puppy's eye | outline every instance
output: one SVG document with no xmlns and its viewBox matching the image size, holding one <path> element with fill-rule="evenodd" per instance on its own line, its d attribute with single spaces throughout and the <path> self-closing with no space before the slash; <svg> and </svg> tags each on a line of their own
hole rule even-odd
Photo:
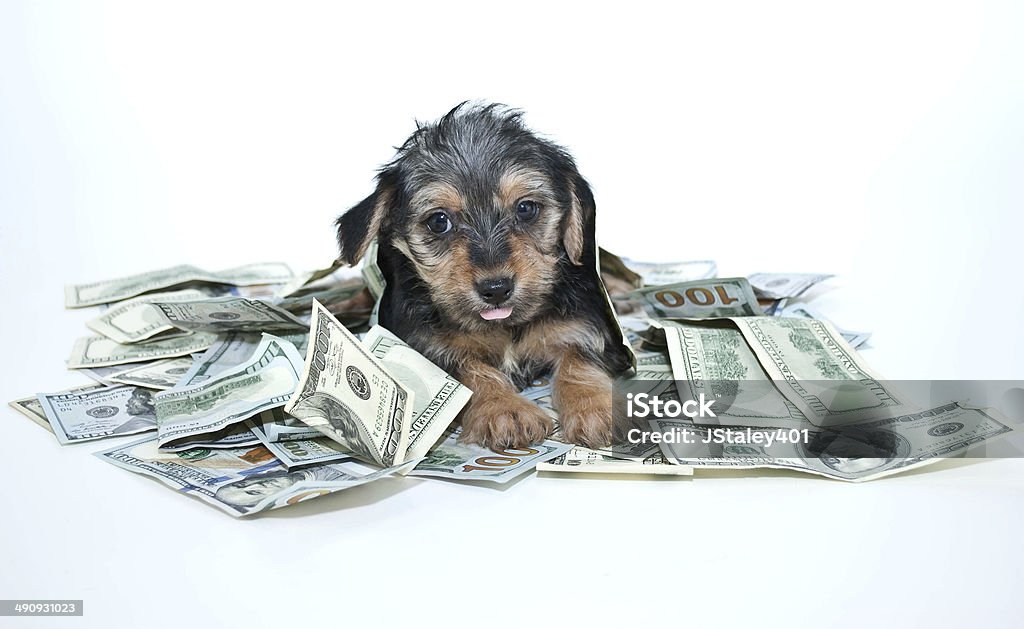
<svg viewBox="0 0 1024 629">
<path fill-rule="evenodd" d="M 531 221 L 537 217 L 540 207 L 538 203 L 534 201 L 525 199 L 518 202 L 516 208 L 516 215 L 519 220 L 526 222 Z"/>
<path fill-rule="evenodd" d="M 437 211 L 427 217 L 425 223 L 429 230 L 436 234 L 444 234 L 448 232 L 452 229 L 452 223 L 448 215 L 444 212 Z"/>
</svg>

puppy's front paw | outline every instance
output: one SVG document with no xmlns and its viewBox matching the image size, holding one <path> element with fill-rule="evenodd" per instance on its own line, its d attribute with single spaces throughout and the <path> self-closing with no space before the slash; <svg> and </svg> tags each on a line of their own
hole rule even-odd
<svg viewBox="0 0 1024 629">
<path fill-rule="evenodd" d="M 572 387 L 570 391 L 563 391 L 559 399 L 560 422 L 563 435 L 567 442 L 593 448 L 604 448 L 612 443 L 612 397 L 611 390 L 606 388 L 586 391 L 583 387 Z"/>
<path fill-rule="evenodd" d="M 522 448 L 545 439 L 553 428 L 553 422 L 539 406 L 513 393 L 506 395 L 493 395 L 489 397 L 474 395 L 462 415 L 463 432 L 460 438 L 464 442 L 475 443 L 494 450 L 509 448 Z"/>
<path fill-rule="evenodd" d="M 569 350 L 562 359 L 555 376 L 553 390 L 553 402 L 559 413 L 561 427 L 564 438 L 567 442 L 593 448 L 602 448 L 611 444 L 613 431 L 612 382 L 610 377 L 601 366 L 588 359 L 578 350 Z"/>
</svg>

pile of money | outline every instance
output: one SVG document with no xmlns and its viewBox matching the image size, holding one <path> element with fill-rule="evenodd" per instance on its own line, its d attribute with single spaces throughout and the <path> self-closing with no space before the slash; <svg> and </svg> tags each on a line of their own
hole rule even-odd
<svg viewBox="0 0 1024 629">
<path fill-rule="evenodd" d="M 1011 430 L 996 412 L 954 404 L 920 410 L 883 382 L 855 352 L 871 335 L 838 328 L 799 298 L 830 275 L 761 273 L 718 279 L 716 262 L 644 263 L 600 251 L 600 268 L 626 341 L 636 356 L 636 368 L 616 382 L 624 390 L 678 400 L 704 396 L 728 404 L 711 424 L 698 419 L 656 417 L 643 423 L 642 435 L 685 431 L 704 438 L 725 427 L 761 434 L 779 430 L 802 430 L 819 442 L 850 438 L 835 427 L 855 425 L 869 432 L 900 423 L 899 456 L 855 456 L 836 464 L 835 447 L 814 452 L 777 441 L 768 446 L 723 447 L 713 452 L 679 442 L 628 441 L 600 451 L 565 442 L 560 431 L 549 377 L 541 377 L 520 393 L 550 414 L 557 428 L 550 438 L 527 447 L 495 451 L 462 442 L 457 417 L 474 392 L 376 322 L 375 309 L 386 286 L 372 246 L 358 275 L 337 263 L 297 276 L 283 263 L 261 263 L 215 272 L 184 265 L 65 289 L 68 308 L 97 307 L 87 325 L 92 333 L 75 341 L 66 365 L 94 382 L 15 400 L 10 405 L 53 434 L 61 445 L 122 437 L 129 439 L 94 454 L 118 467 L 151 477 L 238 517 L 274 509 L 394 475 L 505 483 L 531 472 L 688 476 L 699 467 L 772 467 L 803 471 L 846 480 L 864 480 L 918 465 L 966 447 L 935 426 L 968 425 L 974 443 Z"/>
<path fill-rule="evenodd" d="M 86 323 L 93 334 L 75 341 L 66 365 L 96 382 L 12 401 L 11 406 L 51 432 L 62 445 L 131 436 L 127 443 L 97 452 L 96 456 L 125 469 L 153 477 L 238 517 L 285 506 L 395 474 L 505 483 L 570 450 L 572 445 L 550 440 L 519 450 L 493 451 L 460 443 L 456 418 L 473 392 L 390 332 L 369 322 L 384 282 L 371 264 L 358 275 L 335 264 L 296 277 L 286 265 L 267 262 L 214 273 L 185 265 L 103 282 L 66 287 L 66 305 L 70 308 L 94 306 L 100 311 Z"/>
<path fill-rule="evenodd" d="M 972 408 L 953 400 L 931 407 L 920 407 L 871 369 L 856 348 L 865 345 L 871 334 L 840 329 L 800 299 L 813 286 L 833 276 L 825 274 L 760 273 L 734 278 L 694 277 L 692 265 L 679 264 L 674 277 L 665 264 L 656 275 L 667 284 L 637 286 L 614 296 L 620 323 L 638 358 L 636 373 L 618 383 L 624 396 L 656 392 L 662 400 L 713 400 L 719 410 L 712 416 L 650 416 L 636 436 L 655 439 L 665 462 L 697 468 L 780 468 L 849 481 L 871 480 L 961 454 L 979 443 L 1012 433 L 1012 423 L 995 408 Z M 578 465 L 604 465 L 594 457 L 578 456 Z M 651 273 L 649 266 L 636 265 L 637 273 Z M 622 453 L 613 447 L 611 457 Z"/>
</svg>

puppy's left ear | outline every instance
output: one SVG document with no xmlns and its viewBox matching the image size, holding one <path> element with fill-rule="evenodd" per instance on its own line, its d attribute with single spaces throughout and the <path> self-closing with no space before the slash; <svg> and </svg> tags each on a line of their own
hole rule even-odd
<svg viewBox="0 0 1024 629">
<path fill-rule="evenodd" d="M 389 170 L 380 173 L 377 178 L 378 183 L 375 191 L 361 202 L 350 209 L 336 220 L 337 236 L 340 249 L 340 259 L 351 266 L 361 260 L 373 239 L 379 237 L 386 227 L 389 216 L 393 210 L 397 201 L 397 174 Z"/>
<path fill-rule="evenodd" d="M 583 257 L 588 245 L 588 239 L 593 240 L 594 236 L 593 229 L 596 206 L 592 192 L 586 180 L 577 172 L 573 172 L 570 178 L 570 190 L 571 194 L 569 211 L 564 219 L 563 232 L 563 243 L 570 260 L 574 264 L 578 266 L 583 263 Z"/>
</svg>

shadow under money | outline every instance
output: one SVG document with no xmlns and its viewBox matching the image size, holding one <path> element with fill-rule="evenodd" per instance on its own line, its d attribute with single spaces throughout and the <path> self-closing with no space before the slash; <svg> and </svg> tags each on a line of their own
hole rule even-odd
<svg viewBox="0 0 1024 629">
<path fill-rule="evenodd" d="M 697 472 L 696 468 L 693 475 L 669 475 L 634 473 L 618 473 L 610 472 L 604 473 L 560 471 L 550 470 L 538 471 L 538 477 L 544 479 L 572 479 L 572 483 L 585 479 L 611 481 L 621 484 L 626 481 L 649 483 L 655 482 L 666 483 L 685 481 L 692 481 Z"/>
<path fill-rule="evenodd" d="M 523 473 L 504 483 L 499 483 L 490 481 L 461 478 L 427 477 L 409 477 L 423 480 L 436 481 L 452 486 L 471 488 L 471 491 L 504 492 L 522 482 L 528 478 L 534 476 L 533 470 L 523 472 Z"/>
<path fill-rule="evenodd" d="M 708 467 L 707 468 L 695 467 L 693 478 L 700 480 L 707 479 L 725 479 L 729 478 L 742 479 L 760 478 L 771 479 L 785 478 L 816 482 L 827 481 L 833 481 L 841 485 L 875 485 L 874 481 L 856 483 L 801 471 L 773 468 L 757 468 L 743 469 Z M 885 477 L 886 481 L 902 478 L 908 478 L 921 475 L 931 474 L 938 471 L 965 467 L 986 462 L 991 459 L 973 458 L 948 458 L 946 459 L 936 459 L 934 463 L 897 472 Z"/>
<path fill-rule="evenodd" d="M 375 481 L 291 505 L 240 518 L 242 521 L 272 518 L 287 518 L 306 517 L 328 512 L 340 512 L 373 504 L 388 499 L 412 488 L 422 482 L 422 478 L 389 476 Z"/>
<path fill-rule="evenodd" d="M 395 475 L 383 478 L 377 481 L 303 502 L 284 508 L 280 508 L 241 518 L 243 520 L 270 518 L 284 518 L 305 517 L 323 513 L 340 511 L 376 503 L 406 491 L 422 483 L 438 482 L 449 486 L 471 491 L 504 492 L 517 485 L 535 474 L 527 472 L 503 484 L 480 480 L 452 479 L 429 477 L 399 476 Z"/>
</svg>

